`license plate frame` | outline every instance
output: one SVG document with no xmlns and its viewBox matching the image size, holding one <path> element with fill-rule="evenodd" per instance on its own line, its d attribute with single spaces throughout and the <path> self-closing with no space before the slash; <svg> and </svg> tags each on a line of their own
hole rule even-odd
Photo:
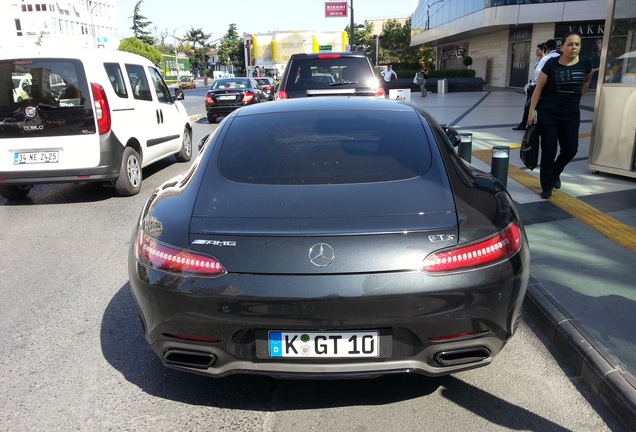
<svg viewBox="0 0 636 432">
<path fill-rule="evenodd" d="M 232 95 L 220 95 L 222 96 L 218 96 L 218 100 L 221 101 L 232 101 L 236 99 L 236 97 Z"/>
<path fill-rule="evenodd" d="M 379 358 L 381 354 L 381 335 L 379 331 L 348 331 L 336 332 L 330 331 L 326 332 L 306 331 L 287 331 L 269 330 L 267 341 L 269 358 L 283 358 L 290 359 L 294 358 L 325 359 L 350 359 L 354 358 L 375 359 Z"/>
<path fill-rule="evenodd" d="M 14 165 L 46 164 L 51 163 L 59 163 L 59 151 L 40 151 L 38 152 L 14 152 Z"/>
</svg>

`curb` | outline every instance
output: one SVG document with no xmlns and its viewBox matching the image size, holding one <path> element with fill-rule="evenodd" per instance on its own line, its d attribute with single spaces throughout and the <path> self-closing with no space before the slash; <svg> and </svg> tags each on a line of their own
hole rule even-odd
<svg viewBox="0 0 636 432">
<path fill-rule="evenodd" d="M 590 388 L 612 411 L 623 423 L 630 430 L 636 431 L 636 382 L 632 374 L 626 370 L 618 360 L 601 344 L 584 330 L 578 320 L 566 316 L 561 305 L 540 283 L 537 279 L 531 276 L 523 308 L 539 325 L 570 362 L 574 369 L 577 378 L 581 378 Z"/>
</svg>

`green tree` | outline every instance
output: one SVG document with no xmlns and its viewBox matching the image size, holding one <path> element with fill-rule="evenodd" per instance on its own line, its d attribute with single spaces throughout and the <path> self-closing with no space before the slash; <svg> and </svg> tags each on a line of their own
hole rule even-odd
<svg viewBox="0 0 636 432">
<path fill-rule="evenodd" d="M 147 28 L 149 26 L 153 23 L 140 13 L 140 7 L 144 0 L 139 0 L 136 4 L 134 9 L 133 16 L 128 18 L 133 22 L 131 29 L 135 37 L 145 43 L 149 45 L 154 45 L 155 40 L 151 33 Z"/>
<path fill-rule="evenodd" d="M 375 43 L 372 37 L 374 28 L 373 23 L 369 22 L 364 23 L 364 28 L 359 29 L 354 22 L 354 31 L 355 43 L 356 51 L 362 51 L 368 54 L 375 48 Z M 349 26 L 345 27 L 345 33 L 350 34 Z"/>
<path fill-rule="evenodd" d="M 219 60 L 221 63 L 232 67 L 232 69 L 240 73 L 245 72 L 245 63 L 244 42 L 243 38 L 238 37 L 237 28 L 235 23 L 231 23 L 229 27 L 226 36 L 221 41 L 218 51 Z"/>
<path fill-rule="evenodd" d="M 211 34 L 205 34 L 201 28 L 195 29 L 192 26 L 187 32 L 183 40 L 184 42 L 188 42 L 192 49 L 192 53 L 190 55 L 190 61 L 192 65 L 203 69 L 205 66 L 204 56 L 209 47 L 207 42 L 211 36 Z"/>
<path fill-rule="evenodd" d="M 404 24 L 399 23 L 398 21 L 393 19 L 389 20 L 385 23 L 381 39 L 379 43 L 379 63 L 399 65 L 403 69 L 419 69 L 423 63 L 427 63 L 433 69 L 436 61 L 436 49 L 433 47 L 410 47 L 411 35 L 411 18 L 408 18 Z"/>
<path fill-rule="evenodd" d="M 156 48 L 143 42 L 135 37 L 129 37 L 121 41 L 118 50 L 129 52 L 140 55 L 149 59 L 153 64 L 158 65 L 161 61 L 162 56 L 160 51 Z"/>
</svg>

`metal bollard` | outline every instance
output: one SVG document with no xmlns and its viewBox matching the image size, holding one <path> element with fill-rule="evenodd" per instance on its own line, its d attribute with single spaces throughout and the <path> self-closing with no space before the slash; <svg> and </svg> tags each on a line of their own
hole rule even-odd
<svg viewBox="0 0 636 432">
<path fill-rule="evenodd" d="M 469 163 L 471 163 L 472 153 L 472 133 L 460 133 L 461 140 L 458 151 L 460 157 Z"/>
<path fill-rule="evenodd" d="M 507 183 L 509 160 L 510 146 L 494 146 L 492 149 L 491 174 L 497 178 L 505 187 L 507 187 Z"/>
</svg>

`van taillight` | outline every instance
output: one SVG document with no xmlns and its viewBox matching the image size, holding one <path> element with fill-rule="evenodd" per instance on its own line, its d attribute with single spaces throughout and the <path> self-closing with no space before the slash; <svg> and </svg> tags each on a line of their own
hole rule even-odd
<svg viewBox="0 0 636 432">
<path fill-rule="evenodd" d="M 92 92 L 93 92 L 95 114 L 97 119 L 99 134 L 102 135 L 108 133 L 111 129 L 112 121 L 111 114 L 106 94 L 103 87 L 99 84 L 95 83 L 91 83 Z"/>
</svg>

